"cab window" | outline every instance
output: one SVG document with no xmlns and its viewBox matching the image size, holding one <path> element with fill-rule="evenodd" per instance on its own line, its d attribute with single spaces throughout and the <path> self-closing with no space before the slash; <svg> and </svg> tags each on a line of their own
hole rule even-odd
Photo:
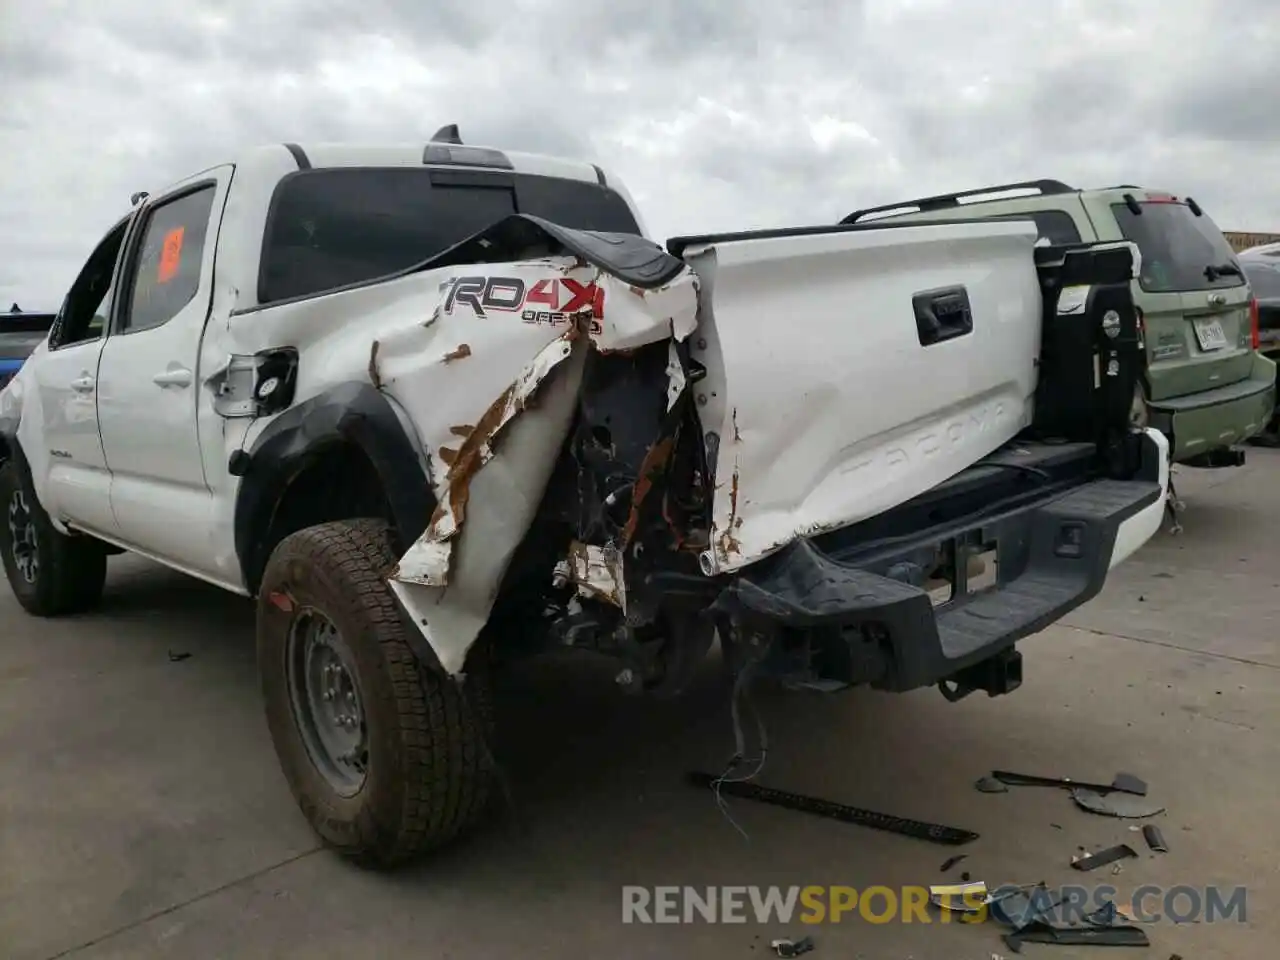
<svg viewBox="0 0 1280 960">
<path fill-rule="evenodd" d="M 50 349 L 57 349 L 100 339 L 105 331 L 112 304 L 112 283 L 117 260 L 129 222 L 127 217 L 113 228 L 94 250 L 69 291 L 55 320 L 50 336 Z"/>
<path fill-rule="evenodd" d="M 203 256 L 216 186 L 210 184 L 170 199 L 159 202 L 147 212 L 132 271 L 129 300 L 123 307 L 118 325 L 119 332 L 126 333 L 150 329 L 164 324 L 190 302 L 199 288 Z"/>
</svg>

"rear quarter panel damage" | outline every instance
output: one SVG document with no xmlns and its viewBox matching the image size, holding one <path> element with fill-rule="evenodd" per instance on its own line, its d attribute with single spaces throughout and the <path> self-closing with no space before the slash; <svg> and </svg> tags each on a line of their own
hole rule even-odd
<svg viewBox="0 0 1280 960">
<path fill-rule="evenodd" d="M 423 535 L 406 550 L 390 584 L 448 672 L 457 672 L 489 615 L 506 568 L 532 522 L 573 421 L 585 361 L 589 352 L 616 353 L 673 338 L 681 341 L 695 328 L 697 303 L 694 275 L 687 269 L 663 286 L 642 290 L 569 256 L 508 263 L 473 265 L 437 271 L 417 322 L 379 333 L 374 365 L 381 387 L 411 414 L 428 458 L 437 507 Z"/>
</svg>

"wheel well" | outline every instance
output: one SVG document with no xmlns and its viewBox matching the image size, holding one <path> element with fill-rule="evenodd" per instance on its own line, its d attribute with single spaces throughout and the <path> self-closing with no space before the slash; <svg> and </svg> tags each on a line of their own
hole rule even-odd
<svg viewBox="0 0 1280 960">
<path fill-rule="evenodd" d="M 254 544 L 253 556 L 247 578 L 250 591 L 256 594 L 266 563 L 277 545 L 290 534 L 316 524 L 360 517 L 386 518 L 394 526 L 394 521 L 380 477 L 368 456 L 354 443 L 339 442 L 322 448 L 308 457 L 300 470 L 290 479 L 273 506 L 265 535 Z M 397 553 L 401 552 L 402 544 L 394 543 Z"/>
</svg>

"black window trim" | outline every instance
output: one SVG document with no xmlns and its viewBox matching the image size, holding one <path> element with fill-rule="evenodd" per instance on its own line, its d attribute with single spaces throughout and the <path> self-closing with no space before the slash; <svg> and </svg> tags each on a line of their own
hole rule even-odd
<svg viewBox="0 0 1280 960">
<path fill-rule="evenodd" d="M 121 322 L 127 308 L 131 309 L 141 244 L 154 213 L 157 209 L 212 187 L 214 194 L 210 204 L 209 224 L 212 224 L 216 212 L 214 207 L 219 181 L 217 177 L 211 177 L 186 185 L 159 197 L 149 198 L 137 217 L 135 225 L 127 239 L 127 260 L 117 271 L 117 284 L 120 295 L 113 305 L 109 335 L 122 336 L 159 329 L 168 324 L 178 313 L 171 316 L 161 323 L 140 329 L 121 329 Z M 206 225 L 205 247 L 209 246 L 210 234 Z M 196 292 L 204 278 L 203 264 Z M 201 256 L 203 262 L 204 251 L 202 247 Z"/>
<path fill-rule="evenodd" d="M 277 181 L 268 204 L 259 251 L 254 305 L 231 310 L 230 316 L 246 315 L 372 286 L 409 276 L 439 255 L 435 253 L 408 267 L 383 275 L 314 292 L 264 302 L 268 242 L 278 211 L 279 199 L 286 184 L 296 178 L 335 171 L 363 172 L 396 169 L 427 171 L 432 185 L 509 189 L 516 193 L 517 209 L 519 185 L 522 180 L 564 181 L 568 178 L 519 171 L 470 169 L 458 170 L 439 167 L 404 166 L 400 167 L 354 165 L 347 166 L 312 167 L 288 172 Z M 619 192 L 606 184 L 582 180 L 573 182 L 611 194 L 619 200 L 640 227 L 635 212 Z"/>
<path fill-rule="evenodd" d="M 98 337 L 81 339 L 67 343 L 55 343 L 55 338 L 59 338 L 63 331 L 66 300 L 79 282 L 84 270 L 103 244 L 117 231 L 123 231 L 114 259 L 108 290 L 108 296 L 116 289 L 137 211 L 131 210 L 105 231 L 81 265 L 80 269 L 64 297 L 63 303 L 55 315 L 55 320 L 49 331 L 48 350 L 52 353 L 94 343 L 104 343 L 111 331 L 113 315 L 105 318 L 103 331 Z M 115 313 L 116 299 L 112 297 L 111 314 Z"/>
</svg>

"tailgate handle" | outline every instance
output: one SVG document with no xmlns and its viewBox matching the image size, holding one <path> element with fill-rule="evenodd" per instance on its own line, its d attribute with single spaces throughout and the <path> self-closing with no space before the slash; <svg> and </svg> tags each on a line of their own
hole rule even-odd
<svg viewBox="0 0 1280 960">
<path fill-rule="evenodd" d="M 912 300 L 920 345 L 927 346 L 969 334 L 973 329 L 972 313 L 966 288 L 962 286 L 917 292 Z"/>
</svg>

